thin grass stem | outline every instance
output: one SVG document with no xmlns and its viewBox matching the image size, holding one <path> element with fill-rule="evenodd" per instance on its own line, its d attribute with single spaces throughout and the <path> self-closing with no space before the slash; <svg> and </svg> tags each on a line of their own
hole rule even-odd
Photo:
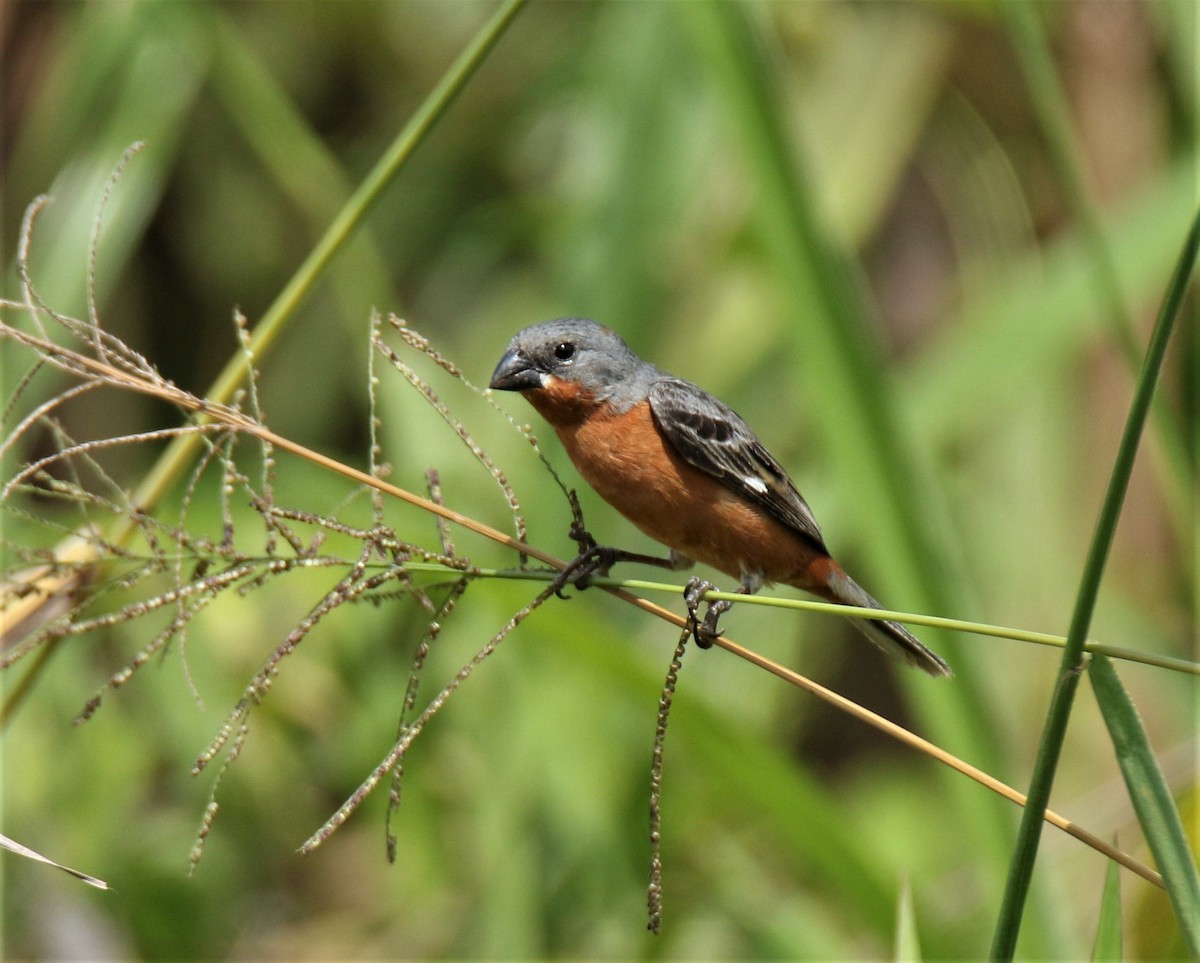
<svg viewBox="0 0 1200 963">
<path fill-rule="evenodd" d="M 349 242 L 386 187 L 392 182 L 490 53 L 526 0 L 506 0 L 455 61 L 350 198 L 256 326 L 246 352 L 259 360 L 267 353 L 339 251 Z M 199 440 L 182 436 L 166 449 L 136 491 L 135 504 L 150 512 L 177 480 L 199 445 Z M 240 346 L 205 396 L 217 403 L 228 402 L 247 377 L 244 351 Z M 119 523 L 111 541 L 120 545 L 133 534 L 131 526 Z"/>
</svg>

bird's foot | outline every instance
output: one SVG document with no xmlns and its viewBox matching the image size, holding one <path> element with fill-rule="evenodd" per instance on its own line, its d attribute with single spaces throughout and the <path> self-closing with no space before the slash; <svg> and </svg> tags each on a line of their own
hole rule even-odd
<svg viewBox="0 0 1200 963">
<path fill-rule="evenodd" d="M 634 562 L 668 569 L 674 571 L 689 567 L 693 564 L 692 560 L 672 550 L 667 559 L 600 545 L 584 526 L 581 516 L 577 514 L 569 529 L 569 537 L 579 545 L 579 553 L 559 574 L 555 581 L 555 593 L 562 597 L 562 588 L 571 584 L 582 590 L 589 586 L 591 578 L 607 576 L 612 566 L 618 562 Z"/>
<path fill-rule="evenodd" d="M 584 525 L 581 515 L 577 514 L 569 529 L 569 537 L 579 545 L 579 553 L 559 574 L 555 581 L 555 594 L 563 599 L 562 589 L 571 584 L 580 590 L 587 588 L 592 577 L 606 577 L 613 564 L 624 557 L 626 553 L 618 549 L 600 546 Z"/>
<path fill-rule="evenodd" d="M 698 647 L 705 649 L 710 648 L 721 633 L 718 627 L 719 617 L 733 605 L 729 600 L 711 601 L 707 603 L 707 609 L 702 622 L 698 617 L 698 608 L 703 601 L 703 595 L 717 586 L 698 576 L 693 576 L 686 585 L 684 596 L 688 611 L 688 619 L 692 635 Z"/>
<path fill-rule="evenodd" d="M 588 533 L 582 532 L 587 540 L 577 539 L 583 547 L 579 554 L 561 570 L 551 584 L 555 594 L 564 599 L 563 589 L 570 585 L 582 590 L 588 587 L 594 577 L 606 577 L 613 564 L 623 558 L 625 553 L 618 549 L 597 545 Z"/>
</svg>

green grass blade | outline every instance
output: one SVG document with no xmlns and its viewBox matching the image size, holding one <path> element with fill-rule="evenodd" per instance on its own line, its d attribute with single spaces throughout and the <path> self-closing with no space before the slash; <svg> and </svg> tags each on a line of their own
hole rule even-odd
<svg viewBox="0 0 1200 963">
<path fill-rule="evenodd" d="M 1154 329 L 1121 440 L 1085 566 L 1060 667 L 1060 673 L 1046 719 L 1007 882 L 992 949 L 993 959 L 1011 959 L 1014 953 L 1041 835 L 1041 828 L 1084 659 L 1084 648 L 1102 577 L 1133 468 L 1140 441 L 1172 331 L 1194 269 L 1200 242 L 1200 215 L 1196 216 L 1189 232 Z"/>
<path fill-rule="evenodd" d="M 1091 660 L 1089 676 L 1112 741 L 1138 819 L 1166 884 L 1171 903 L 1193 958 L 1200 958 L 1200 877 L 1183 829 L 1178 810 L 1151 748 L 1137 711 L 1109 660 L 1101 655 Z"/>
<path fill-rule="evenodd" d="M 896 920 L 896 938 L 893 958 L 899 963 L 918 963 L 922 958 L 910 882 L 906 877 L 903 881 L 897 903 Z"/>
<path fill-rule="evenodd" d="M 826 227 L 802 158 L 793 150 L 778 82 L 754 20 L 758 7 L 728 3 L 700 3 L 683 6 L 728 107 L 732 140 L 738 144 L 760 199 L 756 212 L 793 328 L 790 341 L 814 424 L 838 476 L 854 480 L 856 501 L 872 522 L 872 542 L 884 568 L 905 581 L 900 592 L 931 612 L 953 610 L 958 576 L 947 545 L 935 537 L 928 506 L 936 502 L 921 485 L 916 457 L 899 418 L 877 342 L 866 323 L 870 316 L 855 278 L 851 259 L 838 249 Z M 994 737 L 994 726 L 987 718 L 985 684 L 968 662 L 954 659 L 959 640 L 947 634 L 928 639 L 955 667 L 954 685 L 922 691 L 912 708 L 940 738 L 954 740 L 961 753 L 988 771 L 1004 771 L 1004 747 Z M 952 782 L 945 785 L 961 813 L 972 813 L 977 820 L 969 831 L 979 849 L 1000 860 L 1005 860 L 1011 834 L 1010 815 L 1003 807 L 977 803 L 973 788 Z"/>
<path fill-rule="evenodd" d="M 1122 934 L 1120 892 L 1120 867 L 1114 862 L 1109 862 L 1102 897 L 1100 914 L 1092 956 L 1093 963 L 1116 963 L 1122 959 Z"/>
<path fill-rule="evenodd" d="M 382 193 L 401 170 L 494 47 L 526 0 L 506 0 L 466 47 L 346 203 L 254 330 L 251 350 L 257 358 L 273 344 L 339 251 L 347 244 Z M 200 445 L 199 436 L 183 435 L 168 447 L 138 489 L 133 502 L 150 511 L 173 484 Z M 226 402 L 245 378 L 245 361 L 240 351 L 234 355 L 207 394 L 210 400 Z M 135 530 L 131 522 L 112 538 L 118 545 Z"/>
<path fill-rule="evenodd" d="M 1082 152 L 1072 126 L 1066 93 L 1058 79 L 1037 4 L 1004 2 L 999 5 L 1006 18 L 1025 75 L 1032 105 L 1048 149 L 1047 155 L 1087 251 L 1091 288 L 1132 370 L 1137 368 L 1138 352 L 1134 323 L 1121 287 L 1112 248 L 1101 225 L 1101 219 L 1083 175 Z M 1183 530 L 1187 513 L 1186 480 L 1191 476 L 1181 429 L 1165 405 L 1154 404 L 1154 416 L 1168 469 L 1161 477 L 1177 525 Z"/>
</svg>

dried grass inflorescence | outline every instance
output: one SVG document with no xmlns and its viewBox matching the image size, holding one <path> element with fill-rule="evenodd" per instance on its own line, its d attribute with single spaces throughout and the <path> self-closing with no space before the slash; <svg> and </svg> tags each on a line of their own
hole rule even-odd
<svg viewBox="0 0 1200 963">
<path fill-rule="evenodd" d="M 196 775 L 220 762 L 190 860 L 198 862 L 219 808 L 215 796 L 223 774 L 242 752 L 254 709 L 266 699 L 288 656 L 335 610 L 350 603 L 415 599 L 429 621 L 415 652 L 394 747 L 347 802 L 302 847 L 308 852 L 331 834 L 390 772 L 388 855 L 396 850 L 389 821 L 399 799 L 404 754 L 429 720 L 517 625 L 556 591 L 551 582 L 520 610 L 418 711 L 422 671 L 432 646 L 477 572 L 456 550 L 448 520 L 457 521 L 508 545 L 525 547 L 526 527 L 517 497 L 500 468 L 421 376 L 383 337 L 383 316 L 371 318 L 368 381 L 370 436 L 367 473 L 326 459 L 271 432 L 260 407 L 254 340 L 243 315 L 235 312 L 233 330 L 243 366 L 243 387 L 227 402 L 198 396 L 164 378 L 151 362 L 103 328 L 95 300 L 96 241 L 111 185 L 102 198 L 89 256 L 89 309 L 86 321 L 58 312 L 41 298 L 27 267 L 37 216 L 50 199 L 38 198 L 26 212 L 19 253 L 22 300 L 1 303 L 0 336 L 27 350 L 31 363 L 6 400 L 0 456 L 7 458 L 0 508 L 22 523 L 19 536 L 4 540 L 5 573 L 0 592 L 0 668 L 34 662 L 5 709 L 9 713 L 30 688 L 55 647 L 68 638 L 156 616 L 150 640 L 107 679 L 76 716 L 79 724 L 93 717 L 107 693 L 129 683 L 143 666 L 175 646 L 190 680 L 185 647 L 189 627 L 201 612 L 230 592 L 243 597 L 300 570 L 328 569 L 338 577 L 267 655 L 192 768 Z M 378 440 L 377 359 L 397 370 L 437 412 L 498 485 L 512 514 L 515 537 L 502 535 L 445 507 L 436 470 L 427 471 L 428 497 L 411 495 L 385 482 L 391 471 Z M 165 401 L 180 413 L 180 424 L 110 437 L 77 440 L 69 430 L 71 403 L 104 390 L 128 392 Z M 179 438 L 199 443 L 171 518 L 158 506 L 162 485 L 147 496 L 147 478 L 127 487 L 104 465 L 104 454 L 122 446 L 162 444 Z M 317 511 L 280 505 L 273 482 L 280 448 L 302 456 L 353 480 L 354 488 L 333 510 Z M 423 546 L 400 538 L 386 520 L 389 493 L 434 513 L 433 544 Z M 400 319 L 389 315 L 386 322 L 404 347 L 424 355 L 448 376 L 466 382 L 460 370 Z M 220 518 L 208 532 L 192 510 L 204 485 L 216 485 Z M 438 582 L 417 584 L 408 565 L 414 561 L 443 573 Z M 361 524 L 363 493 L 370 493 L 370 524 Z M 537 439 L 506 416 L 536 450 Z M 22 457 L 50 445 L 50 453 Z"/>
</svg>

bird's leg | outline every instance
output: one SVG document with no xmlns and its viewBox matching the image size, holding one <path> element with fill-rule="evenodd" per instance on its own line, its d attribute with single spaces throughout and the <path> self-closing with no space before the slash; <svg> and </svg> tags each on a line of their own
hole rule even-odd
<svg viewBox="0 0 1200 963">
<path fill-rule="evenodd" d="M 705 593 L 715 588 L 714 584 L 698 576 L 693 576 L 687 584 L 684 595 L 693 637 L 700 648 L 709 649 L 721 633 L 718 627 L 719 617 L 732 606 L 733 602 L 726 600 L 710 601 L 702 623 L 697 616 L 697 611 Z M 751 595 L 755 593 L 762 587 L 763 581 L 761 576 L 751 573 L 743 575 L 742 582 L 735 591 L 739 594 Z"/>
<path fill-rule="evenodd" d="M 599 545 L 583 525 L 581 518 L 577 517 L 570 527 L 569 535 L 580 547 L 580 553 L 565 567 L 560 571 L 554 581 L 555 593 L 562 597 L 562 589 L 571 584 L 581 590 L 587 587 L 593 577 L 606 577 L 612 566 L 618 562 L 634 562 L 662 567 L 674 571 L 685 569 L 694 564 L 692 560 L 672 550 L 668 558 L 661 558 Z"/>
<path fill-rule="evenodd" d="M 561 598 L 566 598 L 562 591 L 569 583 L 581 589 L 586 587 L 590 577 L 598 573 L 606 574 L 615 560 L 607 557 L 612 550 L 601 547 L 586 528 L 576 491 L 572 489 L 566 493 L 572 510 L 573 519 L 568 531 L 569 537 L 579 545 L 578 555 L 560 571 L 552 583 L 556 595 Z"/>
</svg>

